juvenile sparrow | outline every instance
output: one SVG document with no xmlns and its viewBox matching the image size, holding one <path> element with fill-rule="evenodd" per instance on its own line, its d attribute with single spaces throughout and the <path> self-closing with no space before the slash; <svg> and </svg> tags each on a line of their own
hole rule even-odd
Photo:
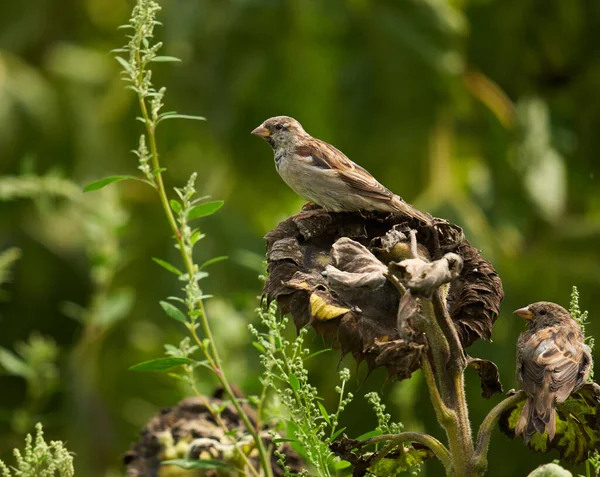
<svg viewBox="0 0 600 477">
<path fill-rule="evenodd" d="M 277 116 L 266 120 L 260 126 L 253 130 L 252 134 L 263 138 L 273 148 L 276 168 L 279 174 L 289 187 L 302 197 L 332 212 L 371 211 L 398 212 L 430 224 L 431 217 L 417 210 L 382 185 L 367 171 L 349 159 L 340 151 L 331 145 L 313 137 L 306 133 L 299 122 L 288 116 Z"/>
<path fill-rule="evenodd" d="M 515 435 L 521 434 L 527 442 L 537 431 L 541 434 L 547 431 L 550 441 L 554 438 L 556 430 L 556 419 L 555 404 L 564 402 L 572 393 L 580 388 L 588 379 L 592 363 L 590 348 L 584 342 L 584 338 L 579 325 L 562 306 L 549 302 L 538 302 L 513 312 L 529 321 L 529 330 L 520 335 L 517 346 L 517 380 L 527 395 L 527 400 L 515 429 Z"/>
</svg>

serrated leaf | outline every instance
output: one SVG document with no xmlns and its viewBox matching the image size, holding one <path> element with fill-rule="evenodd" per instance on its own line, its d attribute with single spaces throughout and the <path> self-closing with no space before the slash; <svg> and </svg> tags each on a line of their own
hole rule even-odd
<svg viewBox="0 0 600 477">
<path fill-rule="evenodd" d="M 129 370 L 143 372 L 165 372 L 182 365 L 194 363 L 191 359 L 180 357 L 164 357 L 143 362 L 129 367 Z"/>
<path fill-rule="evenodd" d="M 125 175 L 121 175 L 119 176 L 112 176 L 106 177 L 102 179 L 97 180 L 85 186 L 83 190 L 84 192 L 88 192 L 98 190 L 112 183 L 118 182 L 130 179 L 137 180 L 142 180 L 136 177 Z"/>
<path fill-rule="evenodd" d="M 176 57 L 170 56 L 155 56 L 152 60 L 152 62 L 181 62 L 182 60 Z"/>
<path fill-rule="evenodd" d="M 182 209 L 182 207 L 181 203 L 174 199 L 171 199 L 169 203 L 170 203 L 171 209 L 176 213 L 180 213 Z"/>
<path fill-rule="evenodd" d="M 213 201 L 211 202 L 206 202 L 195 206 L 188 210 L 187 215 L 188 220 L 209 216 L 213 214 L 220 209 L 223 205 L 225 201 Z"/>
<path fill-rule="evenodd" d="M 187 470 L 196 469 L 215 469 L 219 468 L 230 467 L 230 464 L 222 461 L 206 459 L 207 460 L 181 459 L 176 459 L 172 460 L 161 461 L 161 465 L 174 465 L 182 468 Z"/>
<path fill-rule="evenodd" d="M 331 426 L 331 423 L 328 412 L 327 411 L 321 402 L 317 401 L 318 406 L 321 414 L 322 416 L 329 425 Z"/>
<path fill-rule="evenodd" d="M 580 463 L 586 460 L 591 452 L 600 447 L 600 435 L 597 425 L 597 411 L 600 407 L 600 387 L 595 383 L 585 383 L 580 390 L 575 392 L 563 403 L 556 404 L 556 435 L 552 441 L 548 441 L 548 435 L 536 433 L 528 439 L 527 445 L 531 450 L 541 453 L 546 453 L 552 449 L 556 449 L 560 455 L 561 459 L 574 464 Z M 505 411 L 499 420 L 499 427 L 510 439 L 515 437 L 515 429 L 525 403 L 521 401 Z"/>
<path fill-rule="evenodd" d="M 290 374 L 288 377 L 290 385 L 291 385 L 292 389 L 297 393 L 300 388 L 300 384 L 298 379 L 294 374 Z"/>
<path fill-rule="evenodd" d="M 167 315 L 174 319 L 183 323 L 187 323 L 186 317 L 184 313 L 176 307 L 170 303 L 165 301 L 160 301 L 159 303 Z"/>
<path fill-rule="evenodd" d="M 205 262 L 201 264 L 199 268 L 202 269 L 210 265 L 223 261 L 228 259 L 228 256 L 218 256 L 220 257 L 215 257 L 206 261 Z"/>
<path fill-rule="evenodd" d="M 169 263 L 163 260 L 153 257 L 152 256 L 152 260 L 159 265 L 169 271 L 179 276 L 183 274 L 181 271 Z"/>
</svg>

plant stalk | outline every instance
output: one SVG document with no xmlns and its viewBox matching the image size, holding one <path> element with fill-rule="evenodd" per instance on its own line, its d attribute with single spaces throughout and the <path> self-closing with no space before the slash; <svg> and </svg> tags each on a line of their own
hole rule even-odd
<svg viewBox="0 0 600 477">
<path fill-rule="evenodd" d="M 267 477 L 272 477 L 272 472 L 270 464 L 270 459 L 257 429 L 251 424 L 250 420 L 238 401 L 223 371 L 220 359 L 205 310 L 204 303 L 200 299 L 198 306 L 200 313 L 199 319 L 205 336 L 208 342 L 208 350 L 203 344 L 197 335 L 195 329 L 191 328 L 194 339 L 204 352 L 226 394 L 231 401 L 246 428 L 253 438 L 256 444 L 262 466 Z M 187 254 L 184 242 L 169 204 L 161 173 L 155 134 L 155 126 L 149 115 L 146 103 L 143 97 L 138 93 L 140 107 L 145 123 L 146 129 L 149 139 L 153 170 L 157 171 L 155 176 L 156 182 L 156 188 L 164 211 L 171 229 L 175 237 L 189 277 L 193 277 L 195 273 L 195 267 L 191 257 Z M 139 52 L 138 48 L 138 60 L 140 65 Z"/>
</svg>

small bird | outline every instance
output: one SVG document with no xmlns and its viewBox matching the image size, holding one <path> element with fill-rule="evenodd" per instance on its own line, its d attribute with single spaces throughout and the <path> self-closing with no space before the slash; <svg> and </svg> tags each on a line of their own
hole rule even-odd
<svg viewBox="0 0 600 477">
<path fill-rule="evenodd" d="M 382 185 L 366 170 L 352 161 L 335 147 L 308 134 L 297 120 L 287 116 L 278 116 L 267 119 L 251 133 L 262 138 L 273 148 L 276 168 L 279 174 L 289 187 L 305 199 L 333 212 L 372 211 L 379 211 L 401 213 L 430 225 L 432 218 L 414 208 Z"/>
<path fill-rule="evenodd" d="M 591 349 L 586 345 L 579 325 L 563 307 L 550 302 L 538 302 L 513 312 L 528 321 L 529 330 L 520 335 L 517 346 L 517 381 L 528 396 L 515 430 L 515 435 L 522 435 L 526 442 L 537 432 L 542 434 L 547 431 L 550 441 L 554 438 L 556 430 L 556 417 L 555 404 L 564 402 L 572 393 L 580 388 L 588 379 L 592 364 Z"/>
</svg>

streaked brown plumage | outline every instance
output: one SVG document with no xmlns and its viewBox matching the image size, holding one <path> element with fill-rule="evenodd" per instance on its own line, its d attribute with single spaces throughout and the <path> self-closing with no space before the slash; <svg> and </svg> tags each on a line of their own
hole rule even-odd
<svg viewBox="0 0 600 477">
<path fill-rule="evenodd" d="M 562 306 L 549 302 L 538 302 L 513 312 L 528 320 L 530 328 L 520 336 L 517 345 L 517 380 L 527 395 L 527 400 L 515 430 L 516 435 L 522 435 L 527 442 L 537 431 L 541 434 L 547 431 L 550 441 L 554 438 L 556 431 L 556 417 L 555 404 L 563 402 L 586 382 L 589 376 L 592 360 L 590 349 L 584 342 L 584 337 L 578 324 Z"/>
<path fill-rule="evenodd" d="M 398 212 L 426 223 L 431 223 L 431 217 L 417 210 L 382 185 L 366 170 L 349 159 L 335 147 L 306 133 L 299 122 L 288 116 L 279 116 L 268 119 L 251 133 L 263 138 L 274 149 L 274 157 L 277 171 L 288 186 L 303 198 L 334 212 L 363 210 L 370 211 Z"/>
</svg>

